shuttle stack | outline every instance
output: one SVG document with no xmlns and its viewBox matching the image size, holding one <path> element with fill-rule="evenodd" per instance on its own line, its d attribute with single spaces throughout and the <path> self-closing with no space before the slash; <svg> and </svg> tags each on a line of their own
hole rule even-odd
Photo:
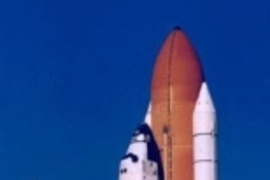
<svg viewBox="0 0 270 180">
<path fill-rule="evenodd" d="M 216 118 L 214 105 L 205 79 L 202 70 L 200 62 L 195 50 L 187 37 L 181 28 L 175 27 L 166 39 L 157 57 L 153 73 L 151 89 L 151 99 L 144 123 L 141 126 L 147 127 L 147 131 L 143 131 L 139 128 L 134 135 L 127 153 L 121 161 L 119 179 L 122 180 L 216 180 L 216 148 L 215 150 L 216 132 L 215 126 Z M 135 156 L 138 161 L 133 161 Z M 151 151 L 153 156 L 150 157 Z"/>
</svg>

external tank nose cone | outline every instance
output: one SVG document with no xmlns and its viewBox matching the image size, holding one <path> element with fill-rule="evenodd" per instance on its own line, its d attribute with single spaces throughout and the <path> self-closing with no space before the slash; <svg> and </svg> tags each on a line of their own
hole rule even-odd
<svg viewBox="0 0 270 180">
<path fill-rule="evenodd" d="M 181 27 L 177 25 L 177 26 L 174 27 L 173 30 L 181 30 Z"/>
<path fill-rule="evenodd" d="M 168 97 L 161 95 L 158 98 L 156 92 L 162 89 L 168 89 L 169 85 L 170 87 L 181 88 L 177 91 L 174 91 L 174 95 L 181 96 L 176 98 L 183 98 L 190 101 L 196 100 L 197 94 L 193 91 L 197 92 L 203 79 L 203 75 L 198 57 L 192 45 L 182 29 L 175 27 L 169 35 L 165 41 L 161 49 L 157 58 L 154 70 L 152 81 L 152 101 L 162 101 L 162 99 Z"/>
</svg>

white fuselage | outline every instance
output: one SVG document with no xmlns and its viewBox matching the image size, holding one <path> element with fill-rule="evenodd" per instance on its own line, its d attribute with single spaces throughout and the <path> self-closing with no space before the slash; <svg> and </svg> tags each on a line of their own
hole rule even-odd
<svg viewBox="0 0 270 180">
<path fill-rule="evenodd" d="M 158 162 L 149 159 L 148 155 L 151 150 L 148 145 L 152 140 L 150 135 L 144 132 L 141 132 L 139 128 L 133 136 L 132 139 L 125 156 L 122 159 L 120 164 L 119 175 L 119 180 L 160 180 L 158 176 Z M 149 127 L 147 126 L 149 125 L 145 124 L 143 125 Z"/>
</svg>

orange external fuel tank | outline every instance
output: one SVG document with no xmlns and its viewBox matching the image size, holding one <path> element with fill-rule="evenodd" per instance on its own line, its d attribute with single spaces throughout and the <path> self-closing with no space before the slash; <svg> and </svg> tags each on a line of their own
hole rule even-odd
<svg viewBox="0 0 270 180">
<path fill-rule="evenodd" d="M 151 90 L 152 112 L 152 126 L 153 132 L 159 146 L 162 158 L 165 177 L 165 180 L 193 180 L 193 151 L 192 128 L 192 115 L 200 87 L 203 80 L 203 76 L 199 60 L 193 47 L 184 33 L 179 27 L 175 27 L 165 41 L 161 49 L 157 58 L 154 70 Z"/>
</svg>

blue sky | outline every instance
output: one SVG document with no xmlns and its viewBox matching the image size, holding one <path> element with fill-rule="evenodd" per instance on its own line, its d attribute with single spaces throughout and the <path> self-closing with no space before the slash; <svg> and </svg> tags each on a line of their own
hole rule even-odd
<svg viewBox="0 0 270 180">
<path fill-rule="evenodd" d="M 199 53 L 213 98 L 218 112 L 218 144 L 219 180 L 260 179 L 269 179 L 270 143 L 270 116 L 269 111 L 270 93 L 270 23 L 270 3 L 266 0 L 231 0 L 221 1 L 211 0 L 207 1 L 189 0 L 184 1 L 138 0 L 95 1 L 77 0 L 12 0 L 0 2 L 0 180 L 27 180 L 31 179 L 50 180 L 87 180 L 91 179 L 108 180 L 117 179 L 119 159 L 125 151 L 133 130 L 143 120 L 149 99 L 151 76 L 155 58 L 164 39 L 175 25 L 181 25 L 188 35 Z"/>
</svg>

